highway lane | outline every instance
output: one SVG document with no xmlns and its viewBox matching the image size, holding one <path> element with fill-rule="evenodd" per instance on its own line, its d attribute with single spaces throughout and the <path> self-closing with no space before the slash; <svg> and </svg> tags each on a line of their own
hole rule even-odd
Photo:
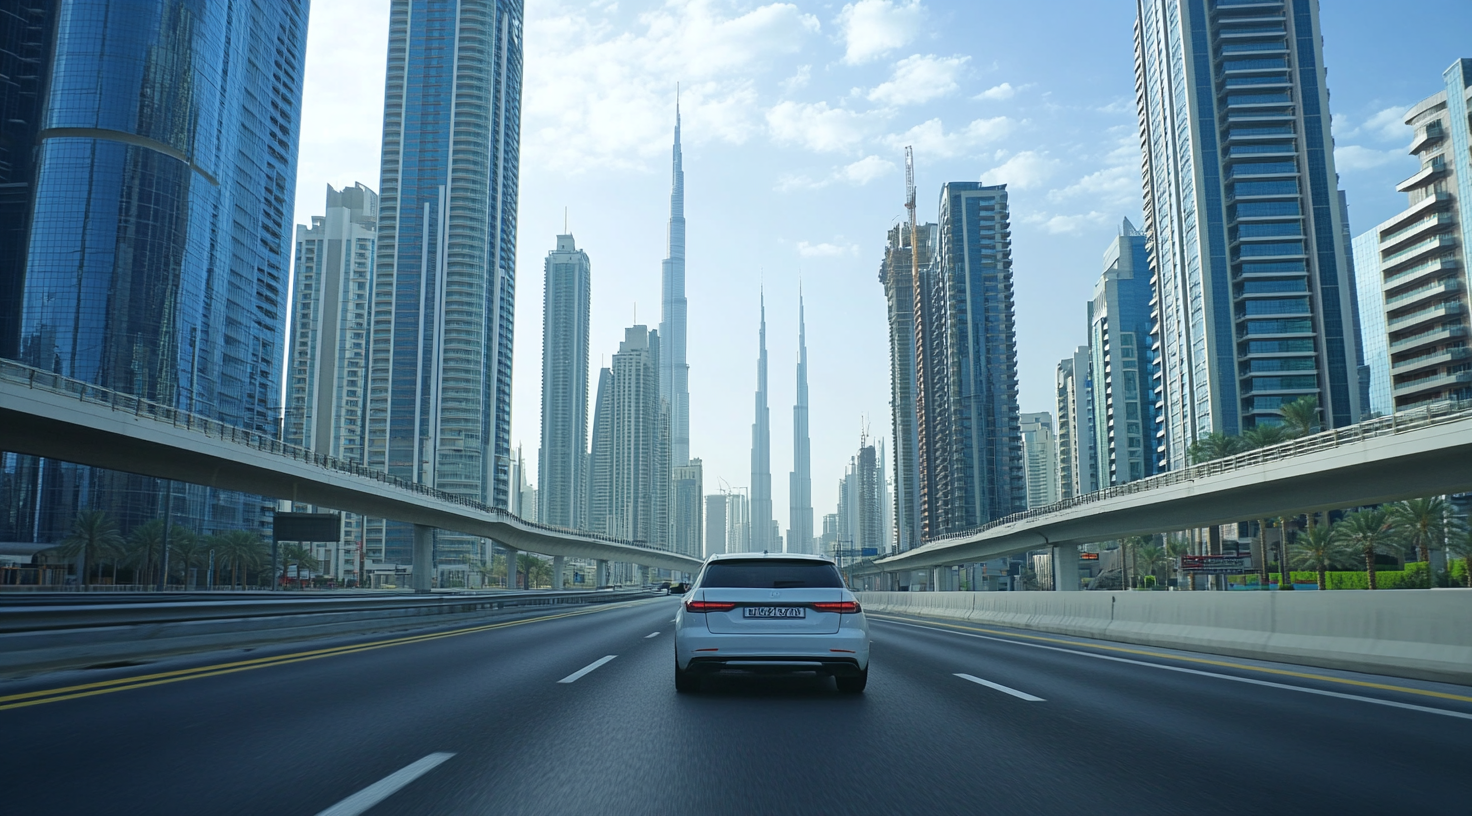
<svg viewBox="0 0 1472 816">
<path fill-rule="evenodd" d="M 716 678 L 698 695 L 676 695 L 672 687 L 671 598 L 479 631 L 0 711 L 3 813 L 317 814 L 343 803 L 337 814 L 857 813 L 1467 813 L 1466 796 L 1458 781 L 1472 740 L 1472 689 L 1101 643 L 935 621 L 875 619 L 870 689 L 862 696 L 840 695 L 830 681 L 813 678 Z M 0 685 L 0 698 L 38 688 Z"/>
</svg>

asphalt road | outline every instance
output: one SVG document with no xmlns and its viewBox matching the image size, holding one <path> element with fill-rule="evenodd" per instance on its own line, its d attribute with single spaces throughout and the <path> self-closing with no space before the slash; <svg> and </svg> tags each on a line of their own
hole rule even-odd
<svg viewBox="0 0 1472 816">
<path fill-rule="evenodd" d="M 1466 765 L 1472 749 L 1472 689 L 932 621 L 872 618 L 873 660 L 867 694 L 842 696 L 828 679 L 720 677 L 696 695 L 676 695 L 671 682 L 674 598 L 482 626 L 458 635 L 384 637 L 282 649 L 38 678 L 0 685 L 0 814 L 332 814 L 584 814 L 1199 813 L 1468 814 L 1472 809 Z"/>
</svg>

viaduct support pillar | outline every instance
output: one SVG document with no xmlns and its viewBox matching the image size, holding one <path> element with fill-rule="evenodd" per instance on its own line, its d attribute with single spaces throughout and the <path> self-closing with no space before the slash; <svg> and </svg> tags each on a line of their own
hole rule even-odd
<svg viewBox="0 0 1472 816">
<path fill-rule="evenodd" d="M 425 525 L 413 524 L 413 546 L 412 587 L 416 593 L 429 593 L 432 586 L 432 578 L 435 567 L 433 560 L 433 543 L 434 529 Z"/>
<path fill-rule="evenodd" d="M 507 546 L 505 547 L 507 562 L 507 590 L 514 590 L 519 588 L 517 577 L 518 567 L 518 551 Z"/>
<path fill-rule="evenodd" d="M 1054 574 L 1054 585 L 1055 591 L 1078 591 L 1080 587 L 1079 560 L 1079 549 L 1076 543 L 1066 545 L 1055 545 L 1052 549 L 1052 562 Z"/>
<path fill-rule="evenodd" d="M 596 579 L 595 588 L 609 585 L 609 562 L 606 560 L 598 560 L 596 570 Z"/>
<path fill-rule="evenodd" d="M 564 556 L 554 556 L 552 566 L 552 573 L 551 590 L 562 590 L 564 585 L 565 564 L 566 560 Z"/>
</svg>

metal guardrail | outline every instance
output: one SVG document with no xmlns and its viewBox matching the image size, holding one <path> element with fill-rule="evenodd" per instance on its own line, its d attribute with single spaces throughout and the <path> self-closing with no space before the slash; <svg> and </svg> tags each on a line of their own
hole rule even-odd
<svg viewBox="0 0 1472 816">
<path fill-rule="evenodd" d="M 1472 418 L 1472 401 L 1449 400 L 1431 404 L 1424 407 L 1298 438 L 1282 443 L 1195 465 L 1059 501 L 1049 505 L 1012 514 L 978 527 L 926 540 L 921 546 L 974 536 L 999 527 L 1124 496 L 1133 495 L 1210 476 L 1222 475 L 1250 467 L 1289 459 L 1306 454 L 1327 450 L 1373 438 L 1397 435 L 1433 426 Z"/>
<path fill-rule="evenodd" d="M 658 593 L 648 590 L 579 592 L 534 592 L 437 595 L 396 595 L 375 597 L 365 594 L 342 598 L 317 597 L 274 599 L 257 598 L 180 600 L 169 596 L 156 603 L 92 603 L 61 606 L 49 604 L 0 606 L 0 635 L 9 634 L 148 624 L 180 623 L 336 613 L 386 613 L 390 617 L 465 615 L 506 609 L 603 603 L 654 597 Z"/>
<path fill-rule="evenodd" d="M 602 534 L 527 521 L 505 509 L 404 479 L 367 466 L 283 442 L 267 433 L 234 426 L 107 388 L 32 367 L 12 360 L 0 358 L 0 380 L 25 386 L 30 389 L 76 398 L 80 402 L 105 406 L 112 410 L 150 419 L 271 454 L 317 466 L 336 473 L 368 479 L 434 500 L 460 505 L 480 513 L 511 520 L 530 528 L 554 534 L 609 542 L 652 552 L 672 552 Z"/>
</svg>

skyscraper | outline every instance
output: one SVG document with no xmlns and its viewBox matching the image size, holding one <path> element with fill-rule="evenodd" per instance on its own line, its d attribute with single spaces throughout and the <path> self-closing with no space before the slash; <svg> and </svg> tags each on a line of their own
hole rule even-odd
<svg viewBox="0 0 1472 816">
<path fill-rule="evenodd" d="M 850 460 L 839 486 L 839 498 L 837 517 L 837 542 L 842 549 L 850 552 L 849 558 L 860 556 L 868 550 L 870 555 L 883 552 L 888 544 L 884 541 L 883 520 L 883 471 L 878 459 L 876 448 L 865 435 L 861 437 L 860 448 Z"/>
<path fill-rule="evenodd" d="M 1379 352 L 1370 364 L 1375 371 L 1370 394 L 1382 397 L 1377 411 L 1402 410 L 1445 399 L 1472 399 L 1472 355 L 1467 338 L 1472 329 L 1472 277 L 1468 247 L 1472 245 L 1472 110 L 1472 59 L 1458 59 L 1443 74 L 1444 89 L 1413 106 L 1403 120 L 1414 130 L 1409 152 L 1421 162 L 1421 169 L 1396 187 L 1409 196 L 1409 208 L 1374 229 L 1376 246 L 1365 248 L 1368 259 L 1364 276 L 1377 278 L 1382 299 L 1360 304 L 1367 345 Z M 1357 241 L 1355 259 L 1358 264 L 1361 255 Z"/>
<path fill-rule="evenodd" d="M 789 480 L 789 526 L 787 534 L 787 548 L 788 552 L 809 553 L 813 552 L 813 514 L 811 494 L 811 465 L 808 409 L 807 354 L 805 340 L 805 316 L 802 298 L 800 293 L 799 312 L 799 354 L 796 377 L 796 399 L 793 411 L 794 423 L 794 467 Z"/>
<path fill-rule="evenodd" d="M 45 107 L 45 89 L 50 67 L 58 4 L 53 2 L 10 3 L 0 15 L 0 112 L 0 357 L 17 358 L 19 327 L 31 215 L 36 181 L 36 155 Z"/>
<path fill-rule="evenodd" d="M 950 182 L 941 189 L 939 263 L 946 294 L 947 369 L 949 374 L 950 450 L 949 531 L 969 529 L 1025 508 L 1026 490 L 1019 424 L 1017 365 L 1008 199 L 1005 185 L 986 186 L 973 182 Z"/>
<path fill-rule="evenodd" d="M 590 262 L 587 253 L 577 249 L 572 234 L 557 236 L 557 248 L 549 253 L 545 263 L 542 358 L 541 431 L 538 478 L 538 518 L 541 523 L 573 529 L 586 528 L 586 475 L 583 471 L 587 460 L 590 291 Z"/>
<path fill-rule="evenodd" d="M 1022 448 L 1026 471 L 1026 507 L 1030 509 L 1046 506 L 1058 501 L 1058 461 L 1056 440 L 1053 430 L 1052 415 L 1046 412 L 1020 414 L 1020 428 L 1022 439 Z"/>
<path fill-rule="evenodd" d="M 1209 4 L 1196 0 L 1137 0 L 1136 45 L 1137 107 L 1143 151 L 1144 224 L 1157 299 L 1155 329 L 1161 353 L 1157 414 L 1162 424 L 1156 456 L 1161 466 L 1182 467 L 1190 443 L 1212 431 L 1236 434 L 1256 424 L 1280 422 L 1279 406 L 1304 396 L 1317 396 L 1326 425 L 1337 428 L 1359 419 L 1358 350 L 1353 317 L 1353 289 L 1334 164 L 1318 5 L 1314 0 L 1275 0 Z"/>
<path fill-rule="evenodd" d="M 689 402 L 687 348 L 687 303 L 685 295 L 685 254 L 684 181 L 680 135 L 680 113 L 677 99 L 672 158 L 672 188 L 667 240 L 668 257 L 662 262 L 662 316 L 659 330 L 663 345 L 660 378 L 660 395 L 670 404 L 671 420 L 671 457 L 673 466 L 684 466 L 689 460 Z"/>
<path fill-rule="evenodd" d="M 366 337 L 370 324 L 369 294 L 373 284 L 378 196 L 362 183 L 340 190 L 327 186 L 325 215 L 312 217 L 312 226 L 297 225 L 291 320 L 288 341 L 290 348 L 288 389 L 284 428 L 284 441 L 360 464 L 364 462 L 367 374 Z M 343 539 L 356 545 L 363 532 L 363 518 L 356 514 L 343 514 Z M 326 572 L 337 579 L 358 580 L 355 556 L 342 564 L 331 564 Z"/>
<path fill-rule="evenodd" d="M 704 545 L 701 557 L 725 553 L 727 549 L 727 496 L 723 494 L 713 494 L 705 496 L 705 515 L 704 520 L 705 528 Z"/>
<path fill-rule="evenodd" d="M 5 137 L 35 126 L 34 141 L 7 146 L 31 179 L 26 258 L 15 352 L 23 362 L 262 433 L 277 434 L 297 147 L 307 16 L 305 0 L 245 0 L 232 4 L 180 0 L 168 3 L 67 3 L 55 15 L 52 58 L 35 39 L 23 43 L 24 70 L 6 76 L 28 94 L 45 90 L 38 120 L 4 122 Z M 54 541 L 65 535 L 79 510 L 107 510 L 124 530 L 163 514 L 166 490 L 155 479 L 6 454 L 0 461 L 15 494 L 4 499 L 15 528 L 0 530 L 0 539 Z M 174 521 L 204 533 L 237 528 L 262 529 L 274 504 L 257 496 L 175 485 Z M 13 313 L 15 246 L 8 247 L 0 274 L 0 311 Z M 5 114 L 38 108 L 32 98 L 8 99 Z M 51 25 L 41 12 L 22 25 Z M 28 15 L 49 4 L 34 3 L 21 10 Z M 6 217 L 7 242 L 18 235 Z"/>
<path fill-rule="evenodd" d="M 916 230 L 919 241 L 911 241 L 908 223 L 890 228 L 879 278 L 886 296 L 890 334 L 891 404 L 893 433 L 894 503 L 893 514 L 896 531 L 896 545 L 900 553 L 918 545 L 921 540 L 921 507 L 917 460 L 918 456 L 915 310 L 916 302 L 915 282 L 922 266 L 928 267 L 939 228 L 933 223 Z M 919 258 L 912 255 L 912 244 L 919 245 Z"/>
<path fill-rule="evenodd" d="M 522 0 L 392 0 L 385 91 L 379 232 L 370 373 L 369 464 L 397 476 L 500 507 L 509 505 L 510 418 L 522 49 Z M 409 526 L 391 522 L 369 547 L 391 562 L 407 563 L 413 559 Z M 475 540 L 438 532 L 436 549 L 440 561 L 459 561 Z"/>
<path fill-rule="evenodd" d="M 598 385 L 596 393 L 587 472 L 588 520 L 587 527 L 590 531 L 606 534 L 612 534 L 610 523 L 612 509 L 613 469 L 613 454 L 614 390 L 612 369 L 600 368 Z"/>
<path fill-rule="evenodd" d="M 1378 229 L 1371 229 L 1355 237 L 1351 243 L 1356 279 L 1357 301 L 1360 314 L 1360 336 L 1364 361 L 1368 370 L 1368 404 L 1361 409 L 1375 414 L 1388 415 L 1394 412 L 1394 404 L 1391 394 L 1390 359 L 1388 333 L 1385 315 L 1384 277 L 1380 264 L 1380 243 Z"/>
<path fill-rule="evenodd" d="M 671 483 L 669 488 L 670 548 L 676 552 L 698 558 L 703 557 L 703 538 L 705 508 L 703 498 L 703 464 L 700 458 L 692 458 L 686 465 L 673 467 L 671 471 Z"/>
<path fill-rule="evenodd" d="M 1156 471 L 1153 411 L 1154 403 L 1149 390 L 1152 376 L 1151 307 L 1152 294 L 1145 237 L 1126 218 L 1104 253 L 1104 271 L 1095 286 L 1093 300 L 1088 304 L 1089 348 L 1096 475 L 1093 483 L 1102 488 L 1152 476 Z"/>
<path fill-rule="evenodd" d="M 1089 347 L 1080 345 L 1071 356 L 1059 362 L 1056 372 L 1057 439 L 1059 491 L 1060 498 L 1068 498 L 1089 493 L 1099 489 L 1093 422 L 1093 398 L 1090 375 Z"/>
<path fill-rule="evenodd" d="M 761 305 L 757 383 L 755 398 L 754 422 L 752 428 L 750 514 L 750 551 L 761 552 L 776 550 L 777 535 L 771 494 L 770 439 L 770 420 L 767 396 L 767 363 L 765 313 L 763 294 Z"/>
<path fill-rule="evenodd" d="M 669 471 L 662 458 L 667 462 L 667 437 L 661 433 L 667 426 L 667 412 L 658 393 L 660 342 L 658 333 L 641 324 L 625 329 L 625 337 L 612 361 L 612 456 L 610 501 L 607 529 L 612 536 L 658 548 L 666 547 L 668 537 L 667 499 L 669 484 Z"/>
</svg>

